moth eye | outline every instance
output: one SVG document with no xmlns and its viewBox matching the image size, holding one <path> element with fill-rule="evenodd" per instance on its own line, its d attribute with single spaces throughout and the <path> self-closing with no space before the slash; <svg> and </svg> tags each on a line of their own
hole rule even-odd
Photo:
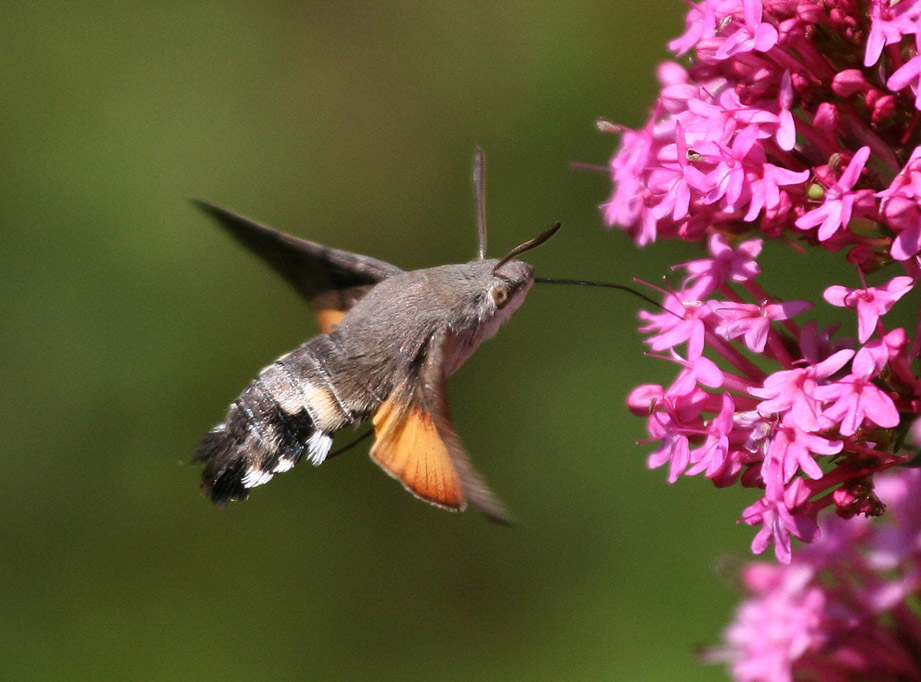
<svg viewBox="0 0 921 682">
<path fill-rule="evenodd" d="M 489 293 L 497 308 L 501 308 L 506 304 L 509 299 L 509 291 L 505 286 L 499 285 L 495 285 L 490 288 Z"/>
</svg>

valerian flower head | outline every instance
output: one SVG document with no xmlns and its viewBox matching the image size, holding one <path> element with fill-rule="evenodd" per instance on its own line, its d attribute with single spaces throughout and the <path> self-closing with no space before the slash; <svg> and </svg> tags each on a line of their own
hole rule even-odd
<svg viewBox="0 0 921 682">
<path fill-rule="evenodd" d="M 826 517 L 821 523 L 821 533 L 812 545 L 794 550 L 790 564 L 749 563 L 742 571 L 742 585 L 747 595 L 724 634 L 724 644 L 705 653 L 706 660 L 727 663 L 734 679 L 740 682 L 791 682 L 795 680 L 833 680 L 837 682 L 887 681 L 906 682 L 919 680 L 918 652 L 921 648 L 921 630 L 917 615 L 921 599 L 921 501 L 916 493 L 921 483 L 921 469 L 903 470 L 878 476 L 875 491 L 869 486 L 862 491 L 878 506 L 887 506 L 886 519 L 879 519 Z"/>
<path fill-rule="evenodd" d="M 705 244 L 708 255 L 676 266 L 683 279 L 665 291 L 662 310 L 640 313 L 652 353 L 677 364 L 677 377 L 669 386 L 641 386 L 628 399 L 632 412 L 645 417 L 655 450 L 648 460 L 650 467 L 668 466 L 668 480 L 702 474 L 719 487 L 738 484 L 757 490 L 761 496 L 742 512 L 740 520 L 756 528 L 752 549 L 763 552 L 770 544 L 783 562 L 793 554 L 792 537 L 809 544 L 818 536 L 816 523 L 831 508 L 842 518 L 883 513 L 871 491 L 875 474 L 907 463 L 915 453 L 903 447 L 906 432 L 921 413 L 921 318 L 906 326 L 893 318 L 917 305 L 915 290 L 921 267 L 921 0 L 703 0 L 690 5 L 683 34 L 668 45 L 683 63 L 667 62 L 657 70 L 662 89 L 645 126 L 636 132 L 607 123 L 602 128 L 621 132 L 621 146 L 609 164 L 615 189 L 603 208 L 606 222 L 622 229 L 641 246 L 672 238 Z M 764 265 L 759 259 L 768 239 L 799 248 L 788 252 L 791 260 L 818 249 L 836 255 L 853 268 L 848 281 L 826 281 L 820 291 L 800 291 L 792 298 L 772 295 L 759 283 Z M 806 315 L 838 316 L 840 323 L 824 329 Z M 823 272 L 822 266 L 803 260 L 795 266 Z"/>
</svg>

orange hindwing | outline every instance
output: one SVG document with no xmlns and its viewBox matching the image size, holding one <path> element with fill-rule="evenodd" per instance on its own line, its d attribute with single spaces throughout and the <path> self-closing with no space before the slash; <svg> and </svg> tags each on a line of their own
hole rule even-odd
<svg viewBox="0 0 921 682">
<path fill-rule="evenodd" d="M 373 419 L 376 436 L 376 441 L 370 452 L 370 457 L 390 475 L 398 480 L 411 492 L 423 500 L 448 509 L 463 510 L 466 506 L 461 478 L 451 459 L 447 448 L 439 433 L 431 415 L 415 406 L 403 404 L 393 395 L 380 406 Z"/>
<path fill-rule="evenodd" d="M 319 325 L 321 333 L 328 333 L 332 332 L 345 316 L 347 311 L 331 308 L 317 308 L 315 312 Z"/>
</svg>

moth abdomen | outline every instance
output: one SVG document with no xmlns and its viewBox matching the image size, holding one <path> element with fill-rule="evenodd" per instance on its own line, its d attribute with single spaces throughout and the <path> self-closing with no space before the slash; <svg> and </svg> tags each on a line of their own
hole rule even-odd
<svg viewBox="0 0 921 682">
<path fill-rule="evenodd" d="M 250 489 L 269 482 L 274 475 L 287 471 L 306 456 L 315 464 L 321 464 L 329 451 L 336 424 L 325 423 L 317 417 L 318 412 L 291 394 L 291 386 L 283 387 L 276 382 L 278 369 L 273 364 L 262 372 L 231 405 L 224 422 L 213 429 L 200 443 L 196 459 L 207 462 L 202 478 L 202 483 L 212 501 L 218 504 L 247 498 Z"/>
<path fill-rule="evenodd" d="M 353 420 L 338 404 L 328 389 L 320 384 L 316 376 L 304 375 L 297 356 L 309 352 L 305 345 L 264 369 L 231 405 L 224 422 L 213 429 L 201 442 L 197 451 L 197 459 L 207 463 L 203 476 L 203 485 L 214 503 L 247 498 L 249 489 L 268 482 L 276 474 L 290 470 L 305 456 L 317 465 L 323 462 L 332 444 L 332 433 Z"/>
</svg>

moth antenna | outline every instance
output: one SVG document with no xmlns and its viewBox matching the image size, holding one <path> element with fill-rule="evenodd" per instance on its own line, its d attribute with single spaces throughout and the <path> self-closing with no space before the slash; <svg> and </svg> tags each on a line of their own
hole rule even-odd
<svg viewBox="0 0 921 682">
<path fill-rule="evenodd" d="M 499 261 L 493 270 L 494 274 L 504 265 L 526 251 L 530 250 L 539 246 L 548 240 L 561 228 L 561 222 L 556 222 L 536 237 L 514 248 Z"/>
<path fill-rule="evenodd" d="M 661 303 L 642 293 L 628 286 L 611 283 L 579 280 L 560 279 L 550 278 L 539 278 L 535 277 L 534 282 L 539 283 L 601 287 L 621 290 L 629 293 L 663 310 L 667 310 Z"/>
<path fill-rule="evenodd" d="M 487 235 L 486 219 L 485 196 L 485 155 L 481 147 L 477 147 L 475 154 L 473 172 L 473 181 L 475 197 L 478 234 L 478 259 L 482 260 L 486 258 Z"/>
</svg>

